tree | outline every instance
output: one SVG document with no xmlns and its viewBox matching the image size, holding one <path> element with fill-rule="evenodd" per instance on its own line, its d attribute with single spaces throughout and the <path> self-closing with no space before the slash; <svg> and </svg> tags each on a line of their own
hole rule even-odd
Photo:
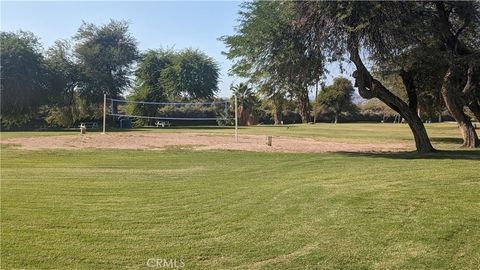
<svg viewBox="0 0 480 270">
<path fill-rule="evenodd" d="M 317 104 L 325 109 L 330 110 L 334 113 L 334 121 L 335 125 L 338 121 L 338 116 L 343 112 L 353 111 L 351 110 L 355 108 L 355 106 L 352 101 L 352 97 L 355 90 L 350 80 L 342 77 L 337 77 L 339 78 L 335 78 L 333 84 L 325 87 L 319 95 L 316 100 Z"/>
<path fill-rule="evenodd" d="M 267 84 L 263 84 L 259 90 L 259 94 L 263 97 L 262 99 L 265 107 L 271 110 L 274 122 L 275 125 L 279 125 L 283 120 L 283 116 L 282 114 L 284 109 L 287 102 L 286 97 L 285 99 L 286 93 L 279 89 L 275 89 L 275 87 Z"/>
<path fill-rule="evenodd" d="M 212 58 L 197 50 L 188 49 L 180 52 L 176 52 L 172 50 L 149 50 L 141 56 L 138 63 L 138 67 L 135 73 L 136 77 L 136 84 L 131 95 L 127 98 L 137 101 L 151 101 L 162 102 L 185 100 L 212 100 L 215 96 L 218 90 L 217 86 L 218 82 L 219 70 L 218 66 Z M 153 117 L 159 115 L 159 107 L 148 104 L 134 103 L 127 107 L 130 113 L 136 115 L 143 115 Z"/>
<path fill-rule="evenodd" d="M 172 65 L 175 57 L 174 52 L 167 50 L 150 50 L 143 54 L 138 63 L 138 66 L 135 73 L 137 82 L 137 87 L 147 89 L 148 95 L 144 100 L 161 101 L 165 101 L 167 98 L 167 94 L 164 85 L 161 78 L 161 74 L 163 70 Z"/>
<path fill-rule="evenodd" d="M 295 14 L 288 7 L 289 3 L 285 2 L 265 1 L 256 1 L 243 3 L 240 15 L 240 24 L 235 35 L 221 37 L 229 51 L 225 53 L 228 58 L 235 61 L 231 70 L 233 74 L 249 79 L 250 83 L 260 86 L 265 85 L 275 86 L 271 89 L 282 91 L 286 90 L 290 96 L 294 98 L 297 103 L 297 108 L 304 123 L 310 121 L 310 103 L 308 95 L 308 87 L 316 84 L 324 72 L 323 64 L 325 59 L 322 54 L 307 51 L 301 35 L 297 35 L 292 26 L 292 19 Z"/>
<path fill-rule="evenodd" d="M 131 84 L 132 65 L 138 56 L 137 44 L 134 38 L 129 32 L 128 23 L 124 21 L 119 21 L 111 20 L 108 24 L 97 26 L 93 24 L 84 22 L 74 38 L 77 42 L 75 49 L 75 55 L 78 59 L 80 75 L 80 79 L 78 84 L 80 96 L 85 99 L 88 103 L 101 103 L 103 99 L 103 93 L 112 98 L 119 98 L 121 95 Z"/>
<path fill-rule="evenodd" d="M 399 50 L 390 58 L 374 56 L 377 63 L 388 69 L 396 69 L 403 81 L 408 97 L 411 101 L 408 106 L 428 111 L 442 111 L 443 107 L 440 100 L 442 99 L 450 113 L 456 120 L 464 137 L 463 147 L 475 147 L 478 143 L 477 135 L 469 118 L 464 111 L 465 106 L 471 107 L 472 112 L 480 114 L 480 107 L 477 107 L 479 98 L 477 89 L 478 81 L 474 79 L 480 75 L 477 71 L 480 64 L 480 59 L 478 49 L 480 42 L 480 4 L 473 2 L 416 2 L 402 5 L 402 14 L 398 14 L 397 24 L 401 25 L 396 36 L 401 36 L 404 49 Z"/>
<path fill-rule="evenodd" d="M 373 75 L 379 79 L 382 83 L 396 95 L 409 104 L 412 110 L 416 110 L 419 117 L 426 115 L 430 118 L 441 113 L 445 109 L 440 95 L 441 81 L 447 69 L 448 65 L 444 56 L 436 48 L 429 45 L 414 45 L 400 53 L 387 59 L 372 57 L 375 64 Z"/>
<path fill-rule="evenodd" d="M 40 45 L 37 38 L 31 32 L 20 32 L 16 33 L 8 32 L 0 32 L 1 56 L 1 76 L 0 80 L 1 84 L 1 120 L 2 124 L 8 127 L 25 123 L 37 113 L 39 106 L 46 102 L 46 94 L 45 75 L 46 71 Z"/>
<path fill-rule="evenodd" d="M 49 114 L 47 118 L 47 122 L 57 124 L 61 126 L 68 127 L 72 126 L 76 121 L 82 118 L 81 102 L 76 91 L 75 91 L 78 84 L 79 76 L 78 67 L 73 58 L 73 53 L 71 50 L 71 44 L 65 40 L 58 40 L 52 47 L 48 49 L 45 60 L 48 71 L 47 81 L 48 89 L 48 96 Z"/>
<path fill-rule="evenodd" d="M 479 139 L 469 117 L 464 113 L 464 107 L 468 106 L 476 115 L 480 115 L 480 111 L 477 105 L 480 103 L 480 96 L 478 92 L 480 72 L 480 37 L 480 3 L 471 1 L 473 2 L 435 2 L 431 8 L 432 12 L 429 22 L 435 26 L 435 36 L 445 48 L 449 62 L 448 68 L 443 78 L 441 93 L 444 101 L 447 108 L 458 124 L 463 136 L 463 147 L 478 147 L 480 144 Z"/>
<path fill-rule="evenodd" d="M 411 36 L 404 31 L 408 29 L 408 21 L 415 17 L 412 7 L 415 3 L 393 2 L 296 2 L 291 4 L 299 16 L 295 21 L 295 28 L 305 39 L 308 50 L 312 53 L 317 52 L 319 47 L 327 54 L 334 56 L 348 54 L 351 62 L 355 65 L 356 69 L 353 76 L 360 95 L 367 99 L 377 98 L 401 115 L 407 122 L 414 136 L 417 152 L 429 152 L 434 151 L 424 126 L 416 111 L 409 104 L 417 101 L 412 100 L 404 101 L 393 93 L 371 74 L 360 55 L 361 50 L 373 55 L 388 57 L 405 47 L 411 42 Z"/>
<path fill-rule="evenodd" d="M 238 117 L 239 125 L 251 125 L 256 124 L 257 119 L 255 113 L 258 101 L 255 94 L 252 90 L 248 85 L 243 83 L 239 83 L 239 84 L 231 87 L 234 96 L 232 99 L 236 96 L 238 105 Z M 231 101 L 231 104 L 234 104 L 234 101 Z"/>
<path fill-rule="evenodd" d="M 192 99 L 209 100 L 213 99 L 218 91 L 218 86 L 219 68 L 217 64 L 212 58 L 197 50 L 187 49 L 177 53 L 173 56 L 171 65 L 166 66 L 164 70 L 161 71 L 161 80 L 167 94 L 171 100 L 184 99 Z"/>
<path fill-rule="evenodd" d="M 149 50 L 140 57 L 137 68 L 135 72 L 136 78 L 136 84 L 131 95 L 127 98 L 134 101 L 153 101 L 158 102 L 167 101 L 168 96 L 161 75 L 165 69 L 172 65 L 175 56 L 173 51 L 169 50 Z M 132 103 L 128 108 L 130 114 L 135 115 L 142 115 L 152 117 L 157 116 L 158 112 L 158 108 L 155 106 L 139 103 Z"/>
<path fill-rule="evenodd" d="M 381 117 L 382 121 L 386 121 L 387 118 L 397 116 L 398 114 L 384 103 L 379 100 L 375 98 L 374 99 L 370 99 L 363 102 L 357 105 L 357 107 L 360 113 L 368 117 L 376 116 Z"/>
</svg>

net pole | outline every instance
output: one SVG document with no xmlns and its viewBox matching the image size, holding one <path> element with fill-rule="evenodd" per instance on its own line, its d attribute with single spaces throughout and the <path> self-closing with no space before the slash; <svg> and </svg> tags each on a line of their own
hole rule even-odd
<svg viewBox="0 0 480 270">
<path fill-rule="evenodd" d="M 105 134 L 106 128 L 106 94 L 104 94 L 103 110 L 103 130 L 102 134 Z"/>
<path fill-rule="evenodd" d="M 238 142 L 238 107 L 237 94 L 233 95 L 235 96 L 235 141 Z"/>
</svg>

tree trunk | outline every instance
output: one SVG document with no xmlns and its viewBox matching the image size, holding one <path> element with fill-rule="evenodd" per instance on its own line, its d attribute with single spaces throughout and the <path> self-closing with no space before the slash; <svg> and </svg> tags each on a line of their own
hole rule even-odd
<svg viewBox="0 0 480 270">
<path fill-rule="evenodd" d="M 414 138 L 418 153 L 419 152 L 430 152 L 434 150 L 427 133 L 425 127 L 423 123 L 416 113 L 415 111 L 409 111 L 408 113 L 403 116 L 406 120 L 414 136 Z"/>
<path fill-rule="evenodd" d="M 474 115 L 478 122 L 480 122 L 480 96 L 476 95 L 475 94 L 475 90 L 478 86 L 478 82 L 477 82 L 480 76 L 480 74 L 475 74 L 474 68 L 473 64 L 470 63 L 467 72 L 467 81 L 462 91 L 463 96 L 467 101 L 467 105 L 470 110 Z"/>
<path fill-rule="evenodd" d="M 277 109 L 275 109 L 273 110 L 274 124 L 277 125 L 281 124 L 282 118 L 282 111 Z"/>
<path fill-rule="evenodd" d="M 416 110 L 417 110 L 418 104 L 418 99 L 416 90 L 415 86 L 412 72 L 410 71 L 401 70 L 400 72 L 400 76 L 405 87 L 407 94 L 409 103 L 408 104 L 411 109 Z"/>
<path fill-rule="evenodd" d="M 475 101 L 473 101 L 468 104 L 469 109 L 471 110 L 475 117 L 478 123 L 480 123 L 480 106 L 479 102 Z"/>
<path fill-rule="evenodd" d="M 374 79 L 375 85 L 378 100 L 379 99 L 391 108 L 401 114 L 400 119 L 403 118 L 406 120 L 409 126 L 414 137 L 417 152 L 422 153 L 431 152 L 435 151 L 431 143 L 423 123 L 418 116 L 416 111 L 411 108 L 404 102 L 399 98 L 389 91 L 379 82 Z"/>
<path fill-rule="evenodd" d="M 463 107 L 463 102 L 461 98 L 457 92 L 458 85 L 453 82 L 453 69 L 454 68 L 450 67 L 444 77 L 441 89 L 441 94 L 446 106 L 448 110 L 452 116 L 456 121 L 461 131 L 463 138 L 463 147 L 474 148 L 479 146 L 479 142 L 478 137 L 470 119 L 464 112 Z"/>
<path fill-rule="evenodd" d="M 395 95 L 380 83 L 378 80 L 374 79 L 364 65 L 359 55 L 358 42 L 357 37 L 352 34 L 350 38 L 348 48 L 350 55 L 350 60 L 356 65 L 356 70 L 353 74 L 355 81 L 355 86 L 358 87 L 359 94 L 364 98 L 368 99 L 375 98 L 379 99 L 406 119 L 413 134 L 417 152 L 423 153 L 436 151 L 431 144 L 425 128 L 415 109 L 411 106 Z"/>
<path fill-rule="evenodd" d="M 474 128 L 469 117 L 465 114 L 463 109 L 466 104 L 465 100 L 461 100 L 464 93 L 459 89 L 459 83 L 454 81 L 454 64 L 452 64 L 447 71 L 443 79 L 441 91 L 441 94 L 447 108 L 456 121 L 461 131 L 464 141 L 462 146 L 472 148 L 479 146 L 479 140 Z M 441 1 L 437 1 L 435 4 L 438 17 L 439 29 L 442 43 L 457 57 L 461 56 L 462 57 L 468 56 L 472 59 L 475 57 L 472 50 L 466 46 L 462 41 L 461 43 L 459 36 L 461 32 L 460 29 L 463 29 L 470 24 L 471 20 L 465 21 L 463 26 L 455 33 L 451 32 L 452 24 L 450 21 L 451 12 L 446 8 L 445 3 Z M 463 92 L 467 92 L 472 90 L 474 77 L 473 74 L 473 66 L 469 65 L 467 73 L 468 80 L 464 88 Z"/>
<path fill-rule="evenodd" d="M 306 89 L 301 89 L 301 90 L 298 95 L 298 107 L 299 113 L 301 117 L 302 121 L 302 123 L 308 123 L 310 120 L 310 105 L 308 95 L 308 90 Z"/>
<path fill-rule="evenodd" d="M 337 124 L 338 120 L 338 113 L 335 112 L 334 119 L 334 124 Z"/>
<path fill-rule="evenodd" d="M 248 124 L 248 120 L 249 114 L 247 110 L 246 111 L 242 105 L 241 105 L 239 106 L 238 107 L 238 123 L 240 126 L 244 126 Z"/>
</svg>

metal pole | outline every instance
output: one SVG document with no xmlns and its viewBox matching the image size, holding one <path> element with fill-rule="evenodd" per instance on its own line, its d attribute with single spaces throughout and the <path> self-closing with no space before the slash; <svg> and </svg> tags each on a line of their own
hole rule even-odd
<svg viewBox="0 0 480 270">
<path fill-rule="evenodd" d="M 238 106 L 237 95 L 235 92 L 235 141 L 238 142 Z"/>
<path fill-rule="evenodd" d="M 102 134 L 105 134 L 106 128 L 106 94 L 104 94 L 104 98 L 103 111 L 103 130 Z"/>
<path fill-rule="evenodd" d="M 316 104 L 318 96 L 318 91 L 319 79 L 316 83 L 315 88 L 315 93 L 314 108 L 314 118 L 313 123 L 316 124 L 316 117 L 317 115 Z"/>
</svg>

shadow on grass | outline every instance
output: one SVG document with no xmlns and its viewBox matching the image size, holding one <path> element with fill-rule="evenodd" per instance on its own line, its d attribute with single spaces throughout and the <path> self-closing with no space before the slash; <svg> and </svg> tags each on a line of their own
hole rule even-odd
<svg viewBox="0 0 480 270">
<path fill-rule="evenodd" d="M 441 143 L 454 144 L 459 145 L 463 144 L 463 140 L 462 138 L 446 137 L 432 137 L 430 140 L 433 142 Z"/>
<path fill-rule="evenodd" d="M 348 156 L 353 157 L 363 157 L 378 158 L 401 159 L 408 159 L 412 160 L 419 159 L 438 159 L 467 160 L 480 160 L 480 151 L 476 150 L 438 150 L 437 152 L 431 153 L 404 152 L 394 152 L 384 153 L 376 152 L 378 153 L 362 152 L 339 152 L 339 154 Z"/>
</svg>

